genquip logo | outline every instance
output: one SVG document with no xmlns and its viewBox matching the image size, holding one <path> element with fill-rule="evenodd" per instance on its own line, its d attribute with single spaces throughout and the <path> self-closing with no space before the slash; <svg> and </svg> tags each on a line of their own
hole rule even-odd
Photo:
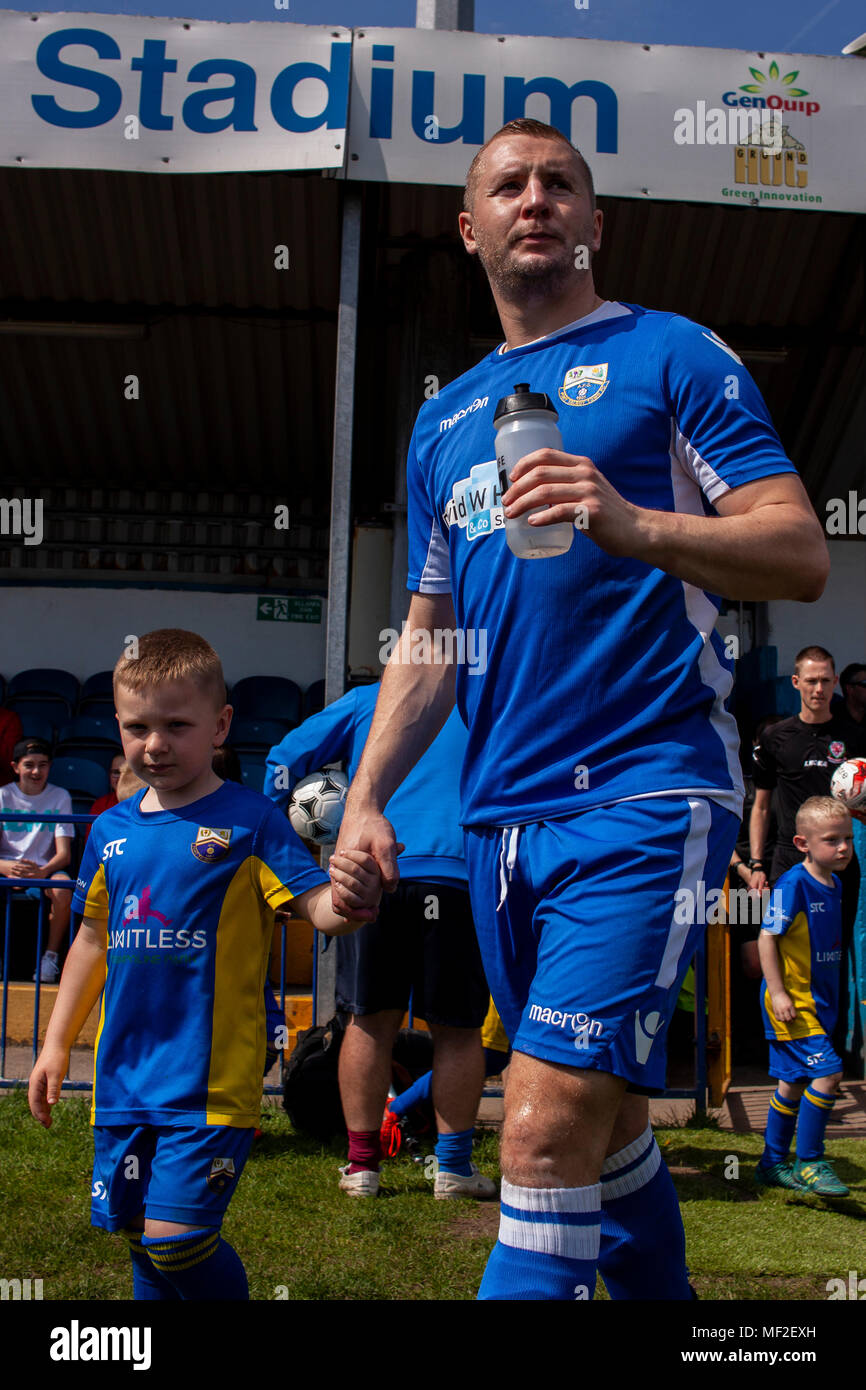
<svg viewBox="0 0 866 1390">
<path fill-rule="evenodd" d="M 809 94 L 808 90 L 794 85 L 800 74 L 798 68 L 782 75 L 777 61 L 772 60 L 766 73 L 760 68 L 749 67 L 752 82 L 742 84 L 739 88 L 722 93 L 722 101 L 729 107 L 733 106 L 799 113 L 811 116 L 822 110 L 818 101 L 803 101 Z"/>
</svg>

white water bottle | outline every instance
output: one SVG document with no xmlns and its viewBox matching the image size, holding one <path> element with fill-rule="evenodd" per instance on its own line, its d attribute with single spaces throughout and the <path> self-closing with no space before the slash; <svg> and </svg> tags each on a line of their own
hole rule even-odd
<svg viewBox="0 0 866 1390">
<path fill-rule="evenodd" d="M 502 398 L 497 404 L 494 420 L 500 492 L 504 493 L 509 486 L 511 472 L 519 459 L 541 448 L 562 449 L 562 439 L 557 424 L 557 413 L 546 393 L 532 393 L 527 383 L 515 386 L 513 395 Z M 571 521 L 553 523 L 546 526 L 531 526 L 527 517 L 546 511 L 548 507 L 542 506 L 513 518 L 505 517 L 506 540 L 511 551 L 519 558 L 547 558 L 567 552 L 572 544 L 574 527 Z"/>
</svg>

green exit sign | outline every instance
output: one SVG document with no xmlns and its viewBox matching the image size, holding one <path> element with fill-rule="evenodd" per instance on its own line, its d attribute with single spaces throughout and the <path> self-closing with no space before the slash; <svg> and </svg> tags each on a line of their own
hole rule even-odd
<svg viewBox="0 0 866 1390">
<path fill-rule="evenodd" d="M 293 596 L 289 597 L 257 597 L 256 621 L 270 621 L 304 623 L 322 623 L 322 601 L 320 597 Z"/>
</svg>

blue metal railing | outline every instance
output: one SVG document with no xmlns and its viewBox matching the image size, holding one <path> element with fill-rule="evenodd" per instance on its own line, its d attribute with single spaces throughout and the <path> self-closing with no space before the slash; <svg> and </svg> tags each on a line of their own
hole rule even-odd
<svg viewBox="0 0 866 1390">
<path fill-rule="evenodd" d="M 666 1089 L 662 1099 L 693 1099 L 700 1110 L 707 1107 L 707 1024 L 705 1007 L 707 975 L 706 941 L 703 937 L 693 960 L 695 975 L 695 1070 L 693 1087 Z M 74 890 L 75 879 L 58 879 L 0 878 L 0 889 L 6 893 L 2 988 L 2 1006 L 0 1010 L 0 1089 L 23 1085 L 24 1078 L 6 1078 L 9 971 L 13 896 L 12 890 L 32 887 Z M 41 966 L 47 899 L 41 893 L 38 908 L 35 983 L 31 1048 L 33 1064 L 37 1060 L 39 1045 L 39 1019 L 41 988 Z M 92 824 L 96 817 L 85 813 L 48 813 L 39 815 L 39 821 L 48 824 Z M 281 920 L 279 1003 L 284 1020 L 286 1001 L 286 920 Z M 316 1012 L 319 942 L 317 933 L 314 942 L 312 975 L 313 1025 L 317 1023 Z M 0 826 L 5 823 L 33 824 L 34 813 L 0 812 Z M 265 1094 L 282 1094 L 286 1052 L 281 1047 L 279 1083 L 264 1086 Z M 92 1082 L 72 1081 L 68 1074 L 61 1085 L 68 1090 L 91 1090 Z M 409 1006 L 410 1026 L 414 1023 L 413 1000 L 410 996 Z M 501 1088 L 485 1090 L 487 1096 L 502 1095 Z M 76 927 L 70 919 L 69 942 L 74 939 Z"/>
<path fill-rule="evenodd" d="M 0 1088 L 11 1088 L 22 1084 L 22 1078 L 6 1078 L 6 1066 L 8 1025 L 8 1004 L 13 894 L 15 889 L 50 888 L 72 892 L 75 886 L 74 878 L 54 878 L 48 879 L 0 877 L 0 888 L 5 894 L 2 993 L 2 1005 L 0 1009 Z M 37 1060 L 39 1044 L 39 1018 L 42 986 L 41 969 L 47 900 L 44 893 L 40 892 L 37 916 L 35 982 L 31 1047 L 33 1064 Z M 55 813 L 38 814 L 39 824 L 92 824 L 95 816 L 85 813 Z M 0 826 L 6 824 L 33 825 L 35 818 L 34 812 L 0 812 Z M 67 1075 L 62 1084 L 64 1089 L 91 1090 L 91 1082 L 75 1082 Z M 70 943 L 74 939 L 75 929 L 70 919 L 69 937 Z"/>
</svg>

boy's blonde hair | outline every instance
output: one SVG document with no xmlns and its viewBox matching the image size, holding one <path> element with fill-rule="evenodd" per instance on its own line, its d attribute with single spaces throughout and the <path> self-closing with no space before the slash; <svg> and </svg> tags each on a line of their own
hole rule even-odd
<svg viewBox="0 0 866 1390">
<path fill-rule="evenodd" d="M 850 814 L 844 803 L 830 796 L 814 796 L 807 799 L 798 810 L 795 823 L 795 830 L 798 835 L 805 835 L 811 829 L 832 820 L 840 819 L 850 822 Z"/>
<path fill-rule="evenodd" d="M 191 680 L 205 693 L 212 695 L 216 709 L 222 709 L 226 702 L 226 687 L 220 659 L 209 643 L 199 635 L 182 629 L 163 629 L 144 634 L 137 642 L 137 656 L 122 655 L 114 669 L 113 677 L 115 692 L 119 686 L 132 692 L 173 680 Z"/>
</svg>

